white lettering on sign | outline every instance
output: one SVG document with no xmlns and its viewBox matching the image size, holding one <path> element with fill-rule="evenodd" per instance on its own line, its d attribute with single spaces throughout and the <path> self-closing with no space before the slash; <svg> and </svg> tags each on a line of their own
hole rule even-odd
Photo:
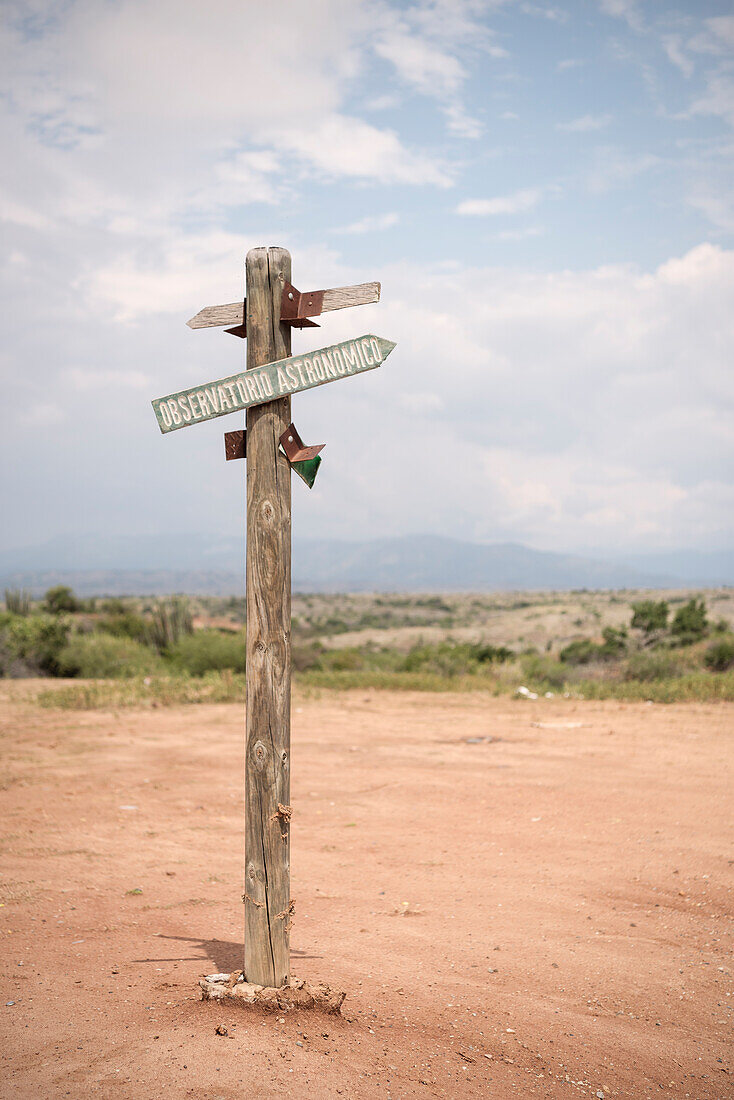
<svg viewBox="0 0 734 1100">
<path fill-rule="evenodd" d="M 320 385 L 379 366 L 396 345 L 392 342 L 370 334 L 309 353 L 309 355 L 284 359 L 207 384 L 163 397 L 152 402 L 160 430 L 166 433 L 199 421 L 209 419 Z"/>
</svg>

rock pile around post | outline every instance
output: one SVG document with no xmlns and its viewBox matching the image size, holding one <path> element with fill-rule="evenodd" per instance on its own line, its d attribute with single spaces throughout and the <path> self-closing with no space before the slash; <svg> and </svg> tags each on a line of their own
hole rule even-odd
<svg viewBox="0 0 734 1100">
<path fill-rule="evenodd" d="M 203 1001 L 215 1001 L 255 1006 L 267 1011 L 287 1012 L 293 1009 L 316 1009 L 332 1015 L 339 1015 L 346 993 L 332 989 L 324 983 L 309 984 L 305 980 L 292 978 L 287 986 L 279 988 L 265 987 L 245 981 L 242 970 L 231 974 L 225 973 L 209 975 L 199 981 Z"/>
</svg>

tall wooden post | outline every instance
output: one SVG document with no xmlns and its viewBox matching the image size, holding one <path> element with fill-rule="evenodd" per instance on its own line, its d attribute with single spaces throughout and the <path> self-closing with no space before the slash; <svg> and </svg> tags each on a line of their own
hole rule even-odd
<svg viewBox="0 0 734 1100">
<path fill-rule="evenodd" d="M 247 409 L 246 686 L 245 836 L 245 977 L 248 982 L 278 988 L 289 982 L 290 872 L 290 779 L 291 471 L 279 447 L 279 438 L 291 420 L 289 396 Z M 246 259 L 247 370 L 288 357 L 291 351 L 290 326 L 280 322 L 283 286 L 291 280 L 291 256 L 283 248 L 251 249 Z"/>
</svg>

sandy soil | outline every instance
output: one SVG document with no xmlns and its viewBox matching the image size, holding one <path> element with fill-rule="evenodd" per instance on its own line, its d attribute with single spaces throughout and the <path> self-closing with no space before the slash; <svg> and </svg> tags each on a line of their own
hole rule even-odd
<svg viewBox="0 0 734 1100">
<path fill-rule="evenodd" d="M 3 750 L 2 1018 L 0 1096 L 18 1098 L 81 1098 L 404 1097 L 668 1097 L 716 1100 L 732 1097 L 732 845 L 731 706 L 656 706 L 359 692 L 295 700 L 293 726 L 293 970 L 348 991 L 343 1020 L 307 1013 L 275 1018 L 198 1001 L 199 976 L 241 966 L 242 718 L 239 706 L 82 713 L 44 711 L 0 697 Z"/>
</svg>

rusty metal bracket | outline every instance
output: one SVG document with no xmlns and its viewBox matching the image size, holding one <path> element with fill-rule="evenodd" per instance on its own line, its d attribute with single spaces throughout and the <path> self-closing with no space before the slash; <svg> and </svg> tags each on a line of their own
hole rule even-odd
<svg viewBox="0 0 734 1100">
<path fill-rule="evenodd" d="M 297 328 L 316 327 L 321 327 L 308 318 L 322 314 L 324 291 L 300 293 L 291 283 L 285 282 L 281 302 L 281 321 Z M 242 324 L 224 329 L 225 331 L 242 339 L 246 338 L 246 322 L 243 318 Z M 245 308 L 243 305 L 243 317 Z"/>
<path fill-rule="evenodd" d="M 285 282 L 281 303 L 281 320 L 297 327 L 318 327 L 315 322 L 308 320 L 309 318 L 320 315 L 322 311 L 324 294 L 324 290 L 300 293 L 291 283 Z"/>
<path fill-rule="evenodd" d="M 279 438 L 286 456 L 290 463 L 310 460 L 316 457 L 324 448 L 325 444 L 305 446 L 293 423 L 292 422 Z"/>
<path fill-rule="evenodd" d="M 242 429 L 224 433 L 225 453 L 225 457 L 227 461 L 238 459 L 242 459 L 246 457 L 246 430 Z"/>
<path fill-rule="evenodd" d="M 307 487 L 312 488 L 321 462 L 320 452 L 324 449 L 325 443 L 306 447 L 292 422 L 279 438 L 284 452 L 292 469 L 305 483 Z"/>
</svg>

